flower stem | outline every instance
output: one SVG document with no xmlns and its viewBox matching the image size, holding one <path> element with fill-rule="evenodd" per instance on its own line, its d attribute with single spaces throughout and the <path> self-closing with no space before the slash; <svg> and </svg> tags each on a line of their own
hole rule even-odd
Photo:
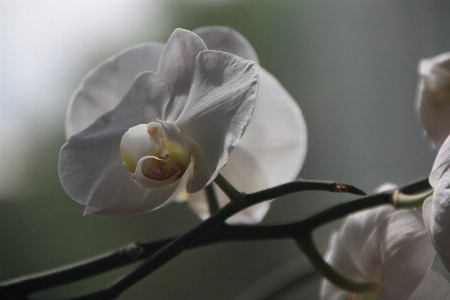
<svg viewBox="0 0 450 300">
<path fill-rule="evenodd" d="M 193 229 L 182 236 L 146 243 L 137 243 L 128 245 L 119 249 L 96 257 L 63 267 L 0 282 L 0 299 L 14 299 L 12 295 L 19 299 L 25 299 L 28 294 L 41 290 L 77 281 L 121 267 L 143 259 L 149 259 L 132 272 L 117 281 L 110 287 L 91 294 L 72 299 L 110 299 L 116 297 L 126 289 L 166 263 L 185 250 L 220 242 L 243 240 L 256 240 L 293 238 L 297 240 L 306 232 L 311 232 L 314 228 L 359 210 L 383 204 L 389 204 L 393 193 L 383 192 L 344 203 L 339 204 L 318 213 L 302 221 L 289 224 L 264 226 L 231 226 L 224 224 L 225 220 L 242 209 L 231 203 L 226 205 L 209 218 Z M 286 194 L 284 188 L 275 188 L 265 190 L 271 192 L 266 194 L 259 192 L 241 196 L 249 199 L 248 206 Z M 306 181 L 296 181 L 292 183 L 294 187 L 289 193 L 315 189 L 331 191 L 330 186 L 336 183 L 326 182 L 319 184 L 311 184 Z"/>
<path fill-rule="evenodd" d="M 212 188 L 212 184 L 206 186 L 205 189 L 206 196 L 209 209 L 210 213 L 210 215 L 212 215 L 218 211 L 219 209 L 218 201 L 213 187 Z"/>
<path fill-rule="evenodd" d="M 154 271 L 158 269 L 166 263 L 180 254 L 185 250 L 196 240 L 215 228 L 229 217 L 239 211 L 238 207 L 231 203 L 229 203 L 212 216 L 201 223 L 196 227 L 185 234 L 174 239 L 160 249 L 135 269 L 125 276 L 121 278 L 108 287 L 95 293 L 75 298 L 72 300 L 103 299 L 115 298 L 127 289 L 141 280 Z"/>
<path fill-rule="evenodd" d="M 328 263 L 323 260 L 322 255 L 318 251 L 315 246 L 312 240 L 311 233 L 306 231 L 297 241 L 298 245 L 304 254 L 305 254 L 316 269 L 331 282 L 342 289 L 352 292 L 363 294 L 364 293 L 372 293 L 377 294 L 380 290 L 381 286 L 378 282 L 374 282 L 358 283 L 351 280 L 343 276 L 331 267 Z"/>
<path fill-rule="evenodd" d="M 243 207 L 247 206 L 247 200 L 244 194 L 235 189 L 223 176 L 219 173 L 215 180 L 214 181 L 222 190 L 229 198 L 232 203 L 239 207 Z"/>
<path fill-rule="evenodd" d="M 424 192 L 419 194 L 409 195 L 403 193 L 399 193 L 392 199 L 393 203 L 394 206 L 399 209 L 404 208 L 413 208 L 422 207 L 424 201 L 428 198 L 433 195 L 434 190 L 430 190 L 426 192 Z"/>
</svg>

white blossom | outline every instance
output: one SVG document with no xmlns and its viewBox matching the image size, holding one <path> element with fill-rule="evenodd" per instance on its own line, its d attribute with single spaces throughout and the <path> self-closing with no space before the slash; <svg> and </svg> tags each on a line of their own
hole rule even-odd
<svg viewBox="0 0 450 300">
<path fill-rule="evenodd" d="M 210 216 L 203 187 L 209 184 L 220 172 L 242 192 L 252 192 L 286 182 L 296 178 L 305 158 L 307 145 L 306 125 L 298 105 L 275 78 L 261 67 L 256 75 L 258 57 L 248 41 L 232 29 L 223 27 L 204 27 L 191 32 L 179 29 L 174 32 L 166 45 L 158 43 L 141 44 L 123 51 L 99 65 L 86 76 L 70 101 L 66 122 L 67 141 L 60 153 L 59 170 L 61 182 L 68 194 L 77 202 L 86 205 L 85 214 L 97 216 L 126 216 L 146 212 L 177 198 L 189 198 L 189 206 L 203 219 Z M 269 209 L 270 202 L 265 202 L 246 209 L 229 219 L 229 222 L 253 223 L 261 221 Z M 229 201 L 222 191 L 215 187 L 220 208 Z"/>
<path fill-rule="evenodd" d="M 66 125 L 67 141 L 60 151 L 59 168 L 60 180 L 67 193 L 76 201 L 86 206 L 85 215 L 106 216 L 127 216 L 146 212 L 155 208 L 168 200 L 182 182 L 181 178 L 191 166 L 186 182 L 186 190 L 190 193 L 197 192 L 212 181 L 226 164 L 229 154 L 235 146 L 244 132 L 253 113 L 257 87 L 257 64 L 233 54 L 208 49 L 202 39 L 190 31 L 176 29 L 165 45 L 150 43 L 127 49 L 98 66 L 88 74 L 72 98 L 69 107 Z"/>
</svg>

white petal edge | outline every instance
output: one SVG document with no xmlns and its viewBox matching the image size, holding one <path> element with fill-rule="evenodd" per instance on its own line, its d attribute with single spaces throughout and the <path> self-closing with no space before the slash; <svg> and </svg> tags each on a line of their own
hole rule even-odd
<svg viewBox="0 0 450 300">
<path fill-rule="evenodd" d="M 196 58 L 200 51 L 207 50 L 206 46 L 202 39 L 190 31 L 178 28 L 171 35 L 165 47 L 160 60 L 157 73 L 164 77 L 169 82 L 173 89 L 173 93 L 172 98 L 166 109 L 164 119 L 170 123 L 177 119 L 184 107 L 188 97 L 192 82 Z"/>
<path fill-rule="evenodd" d="M 133 216 L 145 213 L 158 208 L 167 202 L 174 193 L 180 184 L 180 179 L 172 183 L 164 186 L 160 188 L 143 190 L 143 194 L 140 201 L 136 201 L 132 207 L 125 201 L 115 202 L 116 205 L 108 205 L 107 207 L 97 208 L 95 206 L 87 205 L 84 214 L 85 216 L 102 217 L 126 217 Z M 125 200 L 131 199 L 125 196 Z"/>
<path fill-rule="evenodd" d="M 260 68 L 258 78 L 258 92 L 255 104 L 255 110 L 251 120 L 245 132 L 238 145 L 253 156 L 259 164 L 266 177 L 268 187 L 275 186 L 295 179 L 298 175 L 303 165 L 307 151 L 307 132 L 306 123 L 299 107 L 295 101 L 274 76 L 262 68 Z"/>
<path fill-rule="evenodd" d="M 192 31 L 199 36 L 205 43 L 209 50 L 216 50 L 231 53 L 241 57 L 247 60 L 251 60 L 257 63 L 259 63 L 257 55 L 255 51 L 251 45 L 246 38 L 236 31 L 228 27 L 216 26 L 209 26 L 196 29 Z"/>
<path fill-rule="evenodd" d="M 450 135 L 449 135 L 442 146 L 441 146 L 435 159 L 429 179 L 430 185 L 434 188 L 437 184 L 443 173 L 449 168 L 450 162 Z"/>
<path fill-rule="evenodd" d="M 88 73 L 70 99 L 66 119 L 66 137 L 67 139 L 91 125 L 98 117 L 114 108 L 120 102 L 132 85 L 135 78 L 138 74 L 144 71 L 156 71 L 160 57 L 164 48 L 164 44 L 156 43 L 148 43 L 139 45 L 126 49 L 103 62 Z"/>
<path fill-rule="evenodd" d="M 432 234 L 431 234 L 434 222 L 432 215 L 433 203 L 433 197 L 431 196 L 424 201 L 422 208 L 422 212 L 424 223 L 425 226 L 431 238 L 433 243 L 434 243 L 433 239 Z"/>
<path fill-rule="evenodd" d="M 428 221 L 429 231 L 432 237 L 436 250 L 441 258 L 445 267 L 450 271 L 450 253 L 448 250 L 450 243 L 450 172 L 446 171 L 441 177 L 436 186 L 432 197 L 431 214 L 431 221 Z M 430 213 L 430 204 L 427 203 L 427 207 L 425 207 L 424 214 L 426 214 L 426 219 L 428 220 Z"/>
<path fill-rule="evenodd" d="M 232 54 L 209 50 L 200 52 L 198 56 L 192 85 L 187 103 L 179 118 L 175 122 L 182 132 L 190 136 L 198 143 L 208 162 L 209 169 L 213 173 L 209 183 L 214 179 L 226 163 L 229 155 L 243 134 L 249 122 L 254 109 L 257 85 L 257 75 L 258 67 L 253 62 L 245 60 Z"/>
</svg>

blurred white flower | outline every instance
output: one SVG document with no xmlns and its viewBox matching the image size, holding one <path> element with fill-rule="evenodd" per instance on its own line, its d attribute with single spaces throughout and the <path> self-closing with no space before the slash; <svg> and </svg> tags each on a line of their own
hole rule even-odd
<svg viewBox="0 0 450 300">
<path fill-rule="evenodd" d="M 346 218 L 340 230 L 332 234 L 327 252 L 324 259 L 340 273 L 354 282 L 376 282 L 380 284 L 379 294 L 354 294 L 340 289 L 324 279 L 321 285 L 321 299 L 332 299 L 419 299 L 416 295 L 430 294 L 425 299 L 442 299 L 433 294 L 434 283 L 440 283 L 440 276 L 429 272 L 435 253 L 419 212 L 404 210 L 396 211 L 392 206 L 384 206 L 367 210 L 352 215 Z M 450 291 L 447 286 L 446 292 Z"/>
<path fill-rule="evenodd" d="M 418 69 L 420 77 L 417 94 L 416 103 L 416 107 L 421 121 L 427 134 L 435 145 L 441 145 L 450 133 L 450 51 L 428 59 L 422 59 L 419 63 Z"/>
<path fill-rule="evenodd" d="M 67 142 L 61 149 L 59 163 L 60 180 L 67 193 L 76 201 L 86 206 L 85 215 L 113 217 L 133 215 L 149 211 L 167 201 L 177 188 L 188 167 L 192 166 L 186 182 L 186 190 L 191 193 L 199 191 L 213 180 L 226 163 L 230 152 L 237 143 L 245 130 L 253 112 L 257 85 L 257 64 L 229 53 L 208 50 L 202 39 L 190 31 L 178 29 L 171 36 L 166 45 L 154 43 L 140 45 L 126 50 L 107 60 L 89 73 L 71 99 L 67 116 L 66 126 Z"/>
<path fill-rule="evenodd" d="M 432 171 L 429 177 L 429 181 L 434 190 L 433 196 L 432 196 L 425 201 L 423 207 L 423 215 L 426 226 L 431 236 L 433 243 L 438 254 L 441 258 L 446 268 L 450 271 L 450 187 L 450 174 L 449 170 L 450 162 L 450 138 L 447 138 L 441 147 L 438 153 L 433 166 Z"/>
<path fill-rule="evenodd" d="M 298 175 L 303 164 L 307 150 L 307 129 L 301 110 L 295 101 L 277 80 L 268 72 L 264 68 L 260 67 L 258 75 L 258 92 L 255 105 L 255 110 L 249 125 L 241 139 L 231 154 L 225 167 L 221 172 L 228 181 L 240 191 L 248 193 L 275 186 L 295 179 Z M 253 48 L 247 40 L 237 32 L 229 28 L 223 27 L 205 27 L 194 30 L 205 42 L 208 48 L 235 54 L 246 59 L 258 62 L 258 58 Z M 261 221 L 269 210 L 270 200 L 246 209 L 227 220 L 228 223 L 256 223 Z M 189 205 L 203 220 L 210 215 L 204 191 L 189 195 Z M 219 189 L 214 186 L 220 207 L 229 202 L 227 196 Z"/>
</svg>

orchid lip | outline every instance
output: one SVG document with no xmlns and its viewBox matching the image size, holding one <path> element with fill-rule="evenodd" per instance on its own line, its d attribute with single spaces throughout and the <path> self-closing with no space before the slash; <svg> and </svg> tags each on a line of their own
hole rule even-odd
<svg viewBox="0 0 450 300">
<path fill-rule="evenodd" d="M 159 187 L 172 183 L 179 179 L 185 172 L 190 163 L 190 152 L 177 126 L 171 123 L 165 123 L 165 129 L 161 123 L 152 122 L 148 124 L 140 124 L 129 129 L 122 138 L 120 147 L 121 155 L 123 161 L 122 165 L 128 175 L 135 183 L 139 188 L 144 189 Z"/>
</svg>

